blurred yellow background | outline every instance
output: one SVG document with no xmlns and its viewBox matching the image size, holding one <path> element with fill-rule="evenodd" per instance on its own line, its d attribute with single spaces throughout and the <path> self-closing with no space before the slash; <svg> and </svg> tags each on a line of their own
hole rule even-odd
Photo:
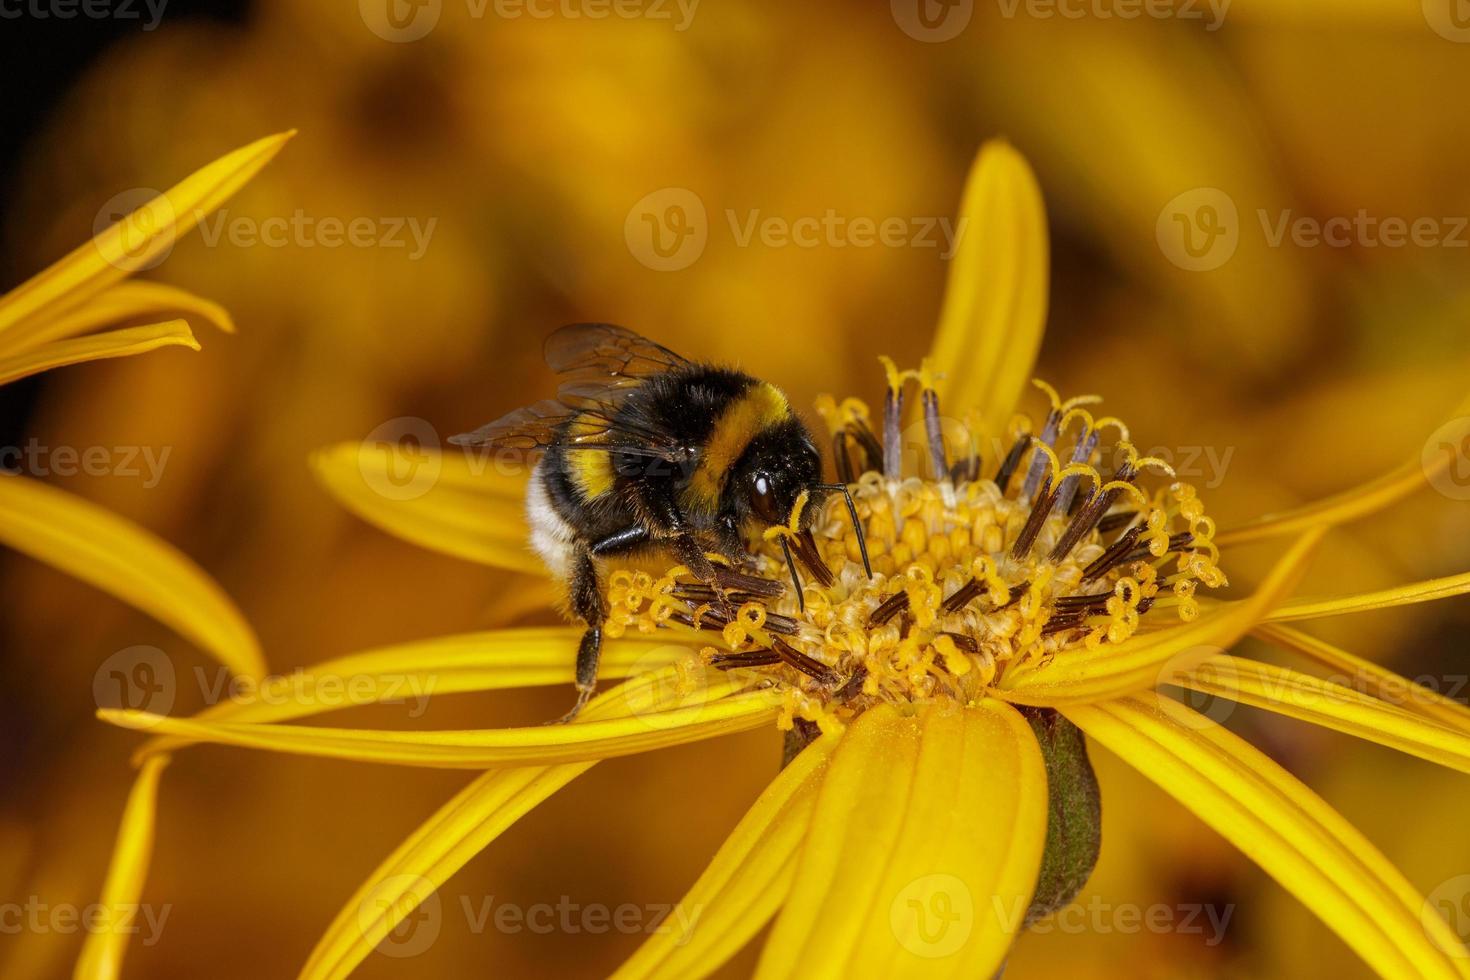
<svg viewBox="0 0 1470 980">
<path fill-rule="evenodd" d="M 276 162 L 150 274 L 223 303 L 240 333 L 204 336 L 205 349 L 91 364 L 48 375 L 29 412 L 4 428 L 46 446 L 167 447 L 161 478 L 38 474 L 140 522 L 197 559 L 242 604 L 277 671 L 370 646 L 499 625 L 528 580 L 420 550 L 357 521 L 327 497 L 306 464 L 312 450 L 421 418 L 443 439 L 551 392 L 538 352 L 548 329 L 581 318 L 624 323 L 694 357 L 737 362 L 809 405 L 819 392 L 878 396 L 877 353 L 913 364 L 927 348 L 946 273 L 946 232 L 976 146 L 1005 135 L 1032 161 L 1047 199 L 1053 250 L 1051 313 L 1040 371 L 1066 392 L 1094 391 L 1131 424 L 1138 444 L 1195 458 L 1194 480 L 1222 525 L 1347 486 L 1412 456 L 1464 392 L 1470 355 L 1468 259 L 1470 38 L 1432 1 L 1176 3 L 1130 18 L 1123 0 L 762 4 L 739 0 L 600 6 L 597 1 L 255 2 L 236 24 L 164 13 L 155 30 L 125 31 L 53 105 L 9 188 L 2 229 L 9 268 L 30 273 L 85 238 L 119 191 L 163 187 L 228 149 L 290 126 L 302 131 Z M 468 778 L 462 773 L 366 767 L 204 746 L 179 755 L 165 778 L 148 902 L 170 908 L 157 943 L 132 942 L 127 976 L 229 979 L 292 976 L 340 905 L 382 857 Z M 485 902 L 647 906 L 676 900 L 776 767 L 780 737 L 766 731 L 598 766 L 474 859 L 443 893 L 439 939 L 414 958 L 371 957 L 361 977 L 604 975 L 638 944 L 637 934 L 475 928 Z M 216 676 L 212 662 L 148 618 L 28 559 L 0 554 L 7 780 L 0 790 L 0 902 L 93 902 L 128 786 L 134 737 L 94 722 L 93 675 L 111 653 L 141 643 L 164 649 L 179 672 L 177 713 L 199 708 Z M 1107 843 L 1078 915 L 1022 940 L 1007 977 L 1358 976 L 1366 969 L 1308 913 L 1150 783 L 1099 751 Z M 1470 869 L 1470 840 L 1454 816 L 1470 805 L 1465 779 L 1387 750 L 1242 708 L 1231 719 L 1365 830 L 1424 892 Z M 1304 590 L 1334 593 L 1470 568 L 1470 510 L 1430 491 L 1329 539 Z M 1322 634 L 1414 677 L 1464 684 L 1470 608 L 1454 601 L 1339 620 Z M 569 691 L 436 699 L 421 719 L 394 705 L 341 715 L 341 722 L 450 728 L 538 722 L 566 709 Z M 0 976 L 68 976 L 80 937 L 52 928 L 0 939 Z M 1118 908 L 1165 906 L 1176 929 L 1127 928 Z M 675 202 L 695 217 L 694 238 L 657 224 Z M 897 220 L 891 242 L 865 240 L 857 219 Z M 1393 246 L 1389 218 L 1434 231 Z M 655 230 L 690 247 L 660 255 Z M 331 222 L 363 230 L 356 242 L 333 237 Z M 1311 227 L 1347 230 L 1312 244 Z M 267 218 L 293 221 L 267 241 Z M 1227 222 L 1218 248 L 1206 217 Z M 1259 569 L 1229 566 L 1238 585 Z M 749 952 L 724 972 L 749 973 Z"/>
</svg>

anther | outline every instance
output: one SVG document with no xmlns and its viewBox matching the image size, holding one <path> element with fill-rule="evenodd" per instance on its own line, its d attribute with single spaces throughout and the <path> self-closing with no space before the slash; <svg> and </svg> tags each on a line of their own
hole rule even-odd
<svg viewBox="0 0 1470 980">
<path fill-rule="evenodd" d="M 768 666 L 782 662 L 781 657 L 770 648 L 729 653 L 717 653 L 710 657 L 709 664 L 714 668 L 722 671 L 731 669 Z"/>
<path fill-rule="evenodd" d="M 1099 441 L 1099 432 L 1094 428 L 1087 425 L 1079 436 L 1070 461 L 1079 464 L 1084 464 L 1089 460 Z M 1067 514 L 1070 510 L 1081 479 L 1079 475 L 1072 475 L 1063 479 L 1059 490 L 1056 508 L 1060 513 Z"/>
<path fill-rule="evenodd" d="M 1019 498 L 1022 503 L 1033 499 L 1047 467 L 1047 456 L 1039 451 L 1033 455 Z M 1040 434 L 1037 438 L 1038 449 L 1043 445 L 1049 448 L 1053 447 L 1058 434 L 1063 412 L 1059 408 L 1053 408 L 1048 414 Z"/>
<path fill-rule="evenodd" d="M 783 662 L 807 675 L 825 686 L 834 686 L 839 680 L 838 676 L 832 668 L 799 651 L 777 638 L 773 643 L 773 648 Z"/>
<path fill-rule="evenodd" d="M 848 454 L 847 445 L 850 435 L 844 426 L 833 433 L 832 444 L 834 462 L 840 482 L 844 484 L 849 484 L 855 481 L 851 460 Z"/>
<path fill-rule="evenodd" d="M 1056 501 L 1056 494 L 1052 488 L 1051 480 L 1048 478 L 1040 488 L 1040 495 L 1012 549 L 1011 555 L 1013 559 L 1021 560 L 1027 557 L 1047 517 L 1050 513 Z"/>
<path fill-rule="evenodd" d="M 1097 528 L 1100 533 L 1106 534 L 1127 526 L 1137 519 L 1139 512 L 1127 510 L 1108 514 L 1099 521 Z"/>
<path fill-rule="evenodd" d="M 904 377 L 891 359 L 885 356 L 879 356 L 887 377 L 887 390 L 885 395 L 883 437 L 883 473 L 887 479 L 899 479 L 902 473 L 901 419 L 904 399 L 903 387 Z"/>
<path fill-rule="evenodd" d="M 1032 436 L 1028 433 L 1022 433 L 1016 440 L 1007 454 L 996 476 L 995 481 L 1002 496 L 1007 492 L 1008 485 L 1017 469 L 1025 452 L 1030 447 Z"/>
<path fill-rule="evenodd" d="M 939 412 L 938 394 L 933 384 L 933 379 L 927 358 L 922 364 L 920 373 L 921 389 L 921 397 L 927 438 L 929 445 L 935 480 L 940 482 L 950 475 Z"/>
<path fill-rule="evenodd" d="M 1050 557 L 1051 561 L 1058 562 L 1065 558 L 1083 537 L 1090 532 L 1101 518 L 1112 506 L 1122 489 L 1118 484 L 1129 484 L 1138 474 L 1131 462 L 1124 462 L 1119 468 L 1114 479 L 1106 487 L 1095 489 L 1092 496 L 1078 512 L 1056 545 Z"/>
<path fill-rule="evenodd" d="M 1123 561 L 1132 550 L 1145 527 L 1141 524 L 1135 524 L 1110 546 L 1096 559 L 1084 569 L 1081 581 L 1086 582 L 1101 576 Z"/>
<path fill-rule="evenodd" d="M 868 628 L 874 628 L 884 625 L 901 612 L 907 609 L 909 604 L 909 597 L 906 591 L 900 590 L 881 602 L 870 615 L 868 622 Z"/>
</svg>

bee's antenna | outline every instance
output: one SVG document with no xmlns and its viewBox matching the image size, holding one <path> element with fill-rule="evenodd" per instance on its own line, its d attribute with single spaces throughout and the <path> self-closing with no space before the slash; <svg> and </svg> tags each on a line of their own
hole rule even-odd
<svg viewBox="0 0 1470 980">
<path fill-rule="evenodd" d="M 791 577 L 801 611 L 805 612 L 804 597 L 801 583 L 798 573 L 786 536 L 782 535 L 780 541 L 783 552 L 790 571 Z"/>
<path fill-rule="evenodd" d="M 865 541 L 865 534 L 859 519 L 854 502 L 847 485 L 843 483 L 817 485 L 822 489 L 833 490 L 841 492 L 845 500 L 857 540 L 867 579 L 873 579 L 871 567 Z"/>
</svg>

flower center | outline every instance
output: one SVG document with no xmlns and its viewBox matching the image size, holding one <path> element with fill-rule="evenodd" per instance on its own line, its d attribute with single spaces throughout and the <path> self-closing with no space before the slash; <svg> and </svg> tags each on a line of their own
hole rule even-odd
<svg viewBox="0 0 1470 980">
<path fill-rule="evenodd" d="M 810 526 L 818 554 L 832 573 L 830 586 L 804 576 L 802 602 L 788 585 L 780 538 L 795 529 L 772 529 L 756 554 L 752 574 L 731 574 L 722 608 L 715 591 L 676 566 L 661 577 L 621 569 L 610 576 L 608 634 L 616 637 L 632 626 L 647 633 L 672 623 L 718 632 L 724 649 L 708 646 L 700 654 L 715 669 L 752 671 L 755 683 L 777 685 L 785 695 L 784 728 L 803 718 L 830 732 L 876 703 L 979 699 L 1016 664 L 1049 659 L 1070 648 L 1122 643 L 1135 633 L 1199 614 L 1195 588 L 1224 586 L 1213 527 L 1193 486 L 1176 480 L 1166 463 L 1138 456 L 1121 421 L 1095 418 L 1084 406 L 1098 401 L 1088 396 L 1064 402 L 1042 381 L 1051 406 L 1037 431 L 1027 416 L 1013 418 L 1006 452 L 997 447 L 989 477 L 972 426 L 942 418 L 928 370 L 900 373 L 884 358 L 890 380 L 880 441 L 865 404 L 819 399 L 818 410 L 829 426 L 840 478 L 850 486 L 874 574 L 865 574 L 858 537 L 841 494 L 830 495 L 814 508 Z M 924 431 L 919 443 L 928 474 L 904 473 L 904 388 L 914 380 L 921 388 Z M 948 446 L 957 442 L 969 448 L 951 465 Z M 1152 492 L 1139 485 L 1141 477 L 1166 477 Z M 1119 437 L 1105 447 L 1101 436 L 1114 430 Z"/>
</svg>

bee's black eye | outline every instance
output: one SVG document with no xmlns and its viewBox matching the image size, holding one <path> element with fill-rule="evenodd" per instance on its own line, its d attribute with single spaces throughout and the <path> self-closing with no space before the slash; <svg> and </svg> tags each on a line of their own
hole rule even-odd
<svg viewBox="0 0 1470 980">
<path fill-rule="evenodd" d="M 752 509 L 758 518 L 770 524 L 780 523 L 784 518 L 776 499 L 774 483 L 769 474 L 757 471 L 752 477 L 750 497 Z"/>
</svg>

